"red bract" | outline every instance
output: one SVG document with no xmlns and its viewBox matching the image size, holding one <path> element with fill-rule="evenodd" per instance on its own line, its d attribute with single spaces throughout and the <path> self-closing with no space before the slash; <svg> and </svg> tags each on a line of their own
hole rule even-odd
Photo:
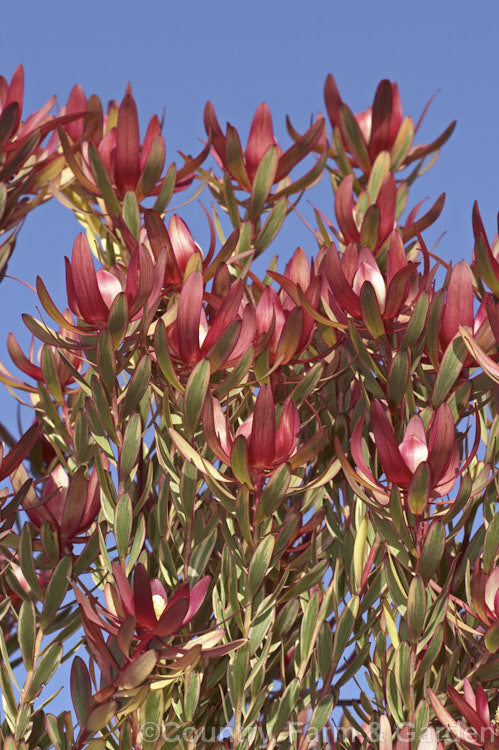
<svg viewBox="0 0 499 750">
<path fill-rule="evenodd" d="M 349 175 L 342 180 L 336 192 L 335 199 L 335 212 L 339 228 L 343 236 L 343 244 L 347 245 L 352 242 L 359 242 L 369 246 L 373 253 L 377 254 L 384 246 L 394 228 L 396 220 L 395 213 L 397 194 L 395 180 L 392 174 L 388 174 L 382 183 L 375 201 L 371 202 L 368 192 L 361 194 L 356 206 L 352 192 L 354 179 L 354 175 Z M 370 204 L 363 217 L 359 213 L 358 204 L 365 201 L 366 197 Z"/>
<path fill-rule="evenodd" d="M 472 580 L 472 604 L 477 616 L 480 620 L 486 629 L 485 640 L 487 647 L 490 651 L 495 651 L 499 645 L 499 566 L 494 567 L 488 574 L 481 572 L 478 560 L 474 568 Z"/>
<path fill-rule="evenodd" d="M 175 636 L 191 621 L 203 603 L 211 578 L 206 576 L 190 589 L 187 583 L 180 585 L 174 594 L 170 599 L 163 585 L 158 578 L 151 579 L 145 567 L 139 562 L 135 567 L 133 589 L 120 565 L 115 562 L 112 566 L 115 584 L 105 584 L 105 597 L 107 610 L 102 608 L 92 597 L 90 601 L 76 588 L 75 592 L 82 611 L 83 623 L 89 622 L 95 624 L 100 628 L 113 635 L 117 635 L 121 624 L 128 618 L 133 618 L 137 638 L 146 645 L 153 638 L 163 638 Z"/>
<path fill-rule="evenodd" d="M 0 234 L 16 227 L 30 210 L 43 201 L 50 197 L 49 183 L 55 181 L 64 166 L 64 157 L 57 151 L 58 141 L 56 134 L 45 145 L 43 142 L 47 134 L 62 120 L 49 114 L 55 102 L 54 96 L 44 106 L 29 116 L 25 121 L 21 123 L 24 87 L 24 70 L 19 64 L 9 84 L 4 77 L 0 76 Z M 4 271 L 5 266 L 14 246 L 13 234 L 0 245 L 0 278 Z"/>
<path fill-rule="evenodd" d="M 202 267 L 204 273 L 212 258 L 215 247 L 215 231 L 209 215 L 207 215 L 210 227 L 210 246 L 205 258 L 200 247 L 195 241 L 186 223 L 176 214 L 172 215 L 167 230 L 159 214 L 153 210 L 146 210 L 144 215 L 147 238 L 156 259 L 166 252 L 166 262 L 164 283 L 166 287 L 179 287 L 182 283 L 189 263 L 195 262 L 197 267 Z"/>
<path fill-rule="evenodd" d="M 423 464 L 429 470 L 426 501 L 431 497 L 442 497 L 451 491 L 460 475 L 469 464 L 476 449 L 461 468 L 459 454 L 452 414 L 447 404 L 442 404 L 432 417 L 429 429 L 425 430 L 423 421 L 419 415 L 414 415 L 407 424 L 402 441 L 398 443 L 391 423 L 380 401 L 374 400 L 371 406 L 371 421 L 377 451 L 383 472 L 388 480 L 410 494 L 420 474 Z M 382 484 L 375 478 L 365 462 L 362 451 L 362 431 L 363 423 L 361 419 L 354 427 L 351 444 L 352 454 L 360 475 L 370 483 L 379 495 L 378 498 L 384 505 L 389 501 Z"/>
<path fill-rule="evenodd" d="M 96 471 L 92 470 L 88 478 L 84 474 L 84 470 L 80 469 L 70 478 L 60 464 L 50 474 L 44 483 L 40 500 L 33 489 L 28 492 L 23 502 L 23 506 L 34 525 L 39 529 L 44 522 L 48 522 L 57 533 L 59 538 L 61 551 L 71 550 L 71 542 L 76 540 L 78 536 L 86 531 L 95 520 L 100 509 L 100 488 Z"/>
<path fill-rule="evenodd" d="M 432 496 L 440 497 L 447 494 L 454 486 L 459 475 L 459 453 L 455 433 L 454 423 L 450 409 L 447 404 L 443 404 L 434 415 L 427 438 L 422 418 L 418 415 L 411 417 L 406 428 L 402 442 L 398 445 L 391 425 L 380 402 L 374 401 L 371 407 L 371 418 L 378 454 L 387 479 L 405 489 L 409 489 L 415 473 L 420 465 L 426 461 L 430 470 L 430 492 Z"/>
<path fill-rule="evenodd" d="M 265 103 L 259 105 L 253 119 L 246 147 L 243 151 L 238 131 L 228 123 L 226 132 L 224 136 L 212 105 L 209 101 L 204 110 L 204 119 L 206 131 L 212 140 L 213 150 L 220 163 L 237 183 L 240 189 L 251 192 L 259 169 L 273 148 L 275 157 L 271 164 L 267 165 L 269 172 L 265 175 L 269 192 L 272 185 L 279 182 L 288 175 L 295 166 L 313 150 L 323 136 L 324 122 L 322 118 L 318 119 L 303 136 L 299 137 L 295 144 L 283 153 L 275 138 L 270 110 Z"/>
<path fill-rule="evenodd" d="M 141 144 L 136 103 L 129 85 L 121 104 L 111 102 L 104 116 L 101 101 L 94 95 L 87 100 L 81 87 L 74 87 L 64 112 L 85 112 L 83 123 L 70 122 L 65 128 L 66 135 L 70 137 L 71 141 L 61 134 L 66 157 L 79 183 L 95 197 L 103 196 L 109 209 L 118 214 L 116 201 L 122 201 L 127 191 L 133 191 L 140 202 L 147 196 L 158 195 L 165 181 L 162 174 L 165 163 L 166 148 L 159 119 L 155 114 L 149 122 L 144 140 Z M 175 175 L 174 191 L 185 189 L 192 181 L 196 169 L 204 160 L 208 152 L 209 146 L 197 158 L 188 161 Z M 82 159 L 72 154 L 78 145 L 81 150 Z"/>
<path fill-rule="evenodd" d="M 252 342 L 256 331 L 255 312 L 250 305 L 242 306 L 243 285 L 240 280 L 234 283 L 223 302 L 211 297 L 211 302 L 218 307 L 209 323 L 203 303 L 204 291 L 203 277 L 200 271 L 194 271 L 184 282 L 178 301 L 177 319 L 167 331 L 172 354 L 184 363 L 195 363 L 204 358 L 211 359 L 214 367 L 236 360 L 245 353 Z M 222 352 L 215 348 L 218 341 L 231 325 L 233 328 L 233 334 Z"/>
<path fill-rule="evenodd" d="M 61 357 L 56 347 L 47 344 L 43 344 L 38 354 L 38 364 L 35 360 L 32 344 L 29 359 L 22 351 L 14 335 L 10 333 L 8 337 L 8 350 L 12 360 L 17 367 L 28 376 L 47 385 L 55 396 L 54 390 L 58 391 L 58 400 L 62 400 L 66 386 L 75 381 L 71 372 Z M 77 349 L 72 351 L 68 350 L 64 353 L 75 369 L 79 370 L 81 366 L 81 351 Z M 73 330 L 65 328 L 61 325 L 58 333 L 68 341 L 77 343 L 77 337 Z M 63 315 L 72 327 L 73 321 L 69 310 L 64 310 Z M 33 391 L 37 389 L 25 385 L 24 389 Z M 7 377 L 1 375 L 3 381 L 7 383 Z M 18 383 L 10 382 L 18 387 Z"/>
<path fill-rule="evenodd" d="M 299 357 L 308 344 L 315 328 L 314 318 L 298 304 L 287 294 L 281 294 L 281 299 L 272 287 L 266 286 L 263 291 L 256 307 L 256 335 L 257 353 L 268 347 L 270 363 L 283 365 Z M 304 295 L 311 306 L 317 308 L 320 294 L 320 280 L 316 279 L 314 285 Z M 295 299 L 299 296 L 296 290 Z"/>
<path fill-rule="evenodd" d="M 338 135 L 352 167 L 359 168 L 365 175 L 369 175 L 376 158 L 383 152 L 389 152 L 391 171 L 401 170 L 410 163 L 436 151 L 450 136 L 455 126 L 455 122 L 450 125 L 438 139 L 426 146 L 411 146 L 415 132 L 412 118 L 403 116 L 400 95 L 397 84 L 386 79 L 380 82 L 376 91 L 372 107 L 355 115 L 341 99 L 334 77 L 330 74 L 326 80 L 324 91 L 325 103 L 331 125 Z"/>
<path fill-rule="evenodd" d="M 491 290 L 496 298 L 499 298 L 499 235 L 496 235 L 492 243 L 489 242 L 481 217 L 477 202 L 475 202 L 472 215 L 475 243 L 473 255 L 473 264 L 475 268 L 475 273 L 481 285 L 484 281 Z M 498 229 L 499 227 L 499 213 L 498 215 Z"/>
<path fill-rule="evenodd" d="M 471 274 L 468 264 L 462 260 L 452 268 L 445 298 L 442 304 L 442 312 L 439 324 L 439 342 L 442 354 L 456 337 L 460 337 L 460 327 L 467 327 L 474 343 L 483 351 L 487 353 L 494 345 L 496 340 L 494 335 L 495 323 L 494 318 L 497 317 L 497 312 L 492 304 L 492 297 L 489 293 L 485 295 L 475 316 L 474 313 L 474 297 Z M 468 367 L 474 362 L 474 358 L 470 353 L 463 362 L 463 366 Z"/>
<path fill-rule="evenodd" d="M 9 453 L 5 455 L 3 442 L 0 442 L 0 481 L 11 475 L 20 465 L 29 453 L 39 439 L 41 432 L 41 424 L 35 423 L 26 431 L 15 445 L 11 449 Z"/>
<path fill-rule="evenodd" d="M 250 472 L 261 475 L 288 461 L 293 469 L 310 460 L 310 441 L 297 451 L 300 423 L 299 415 L 296 405 L 289 397 L 284 403 L 276 430 L 276 410 L 270 386 L 264 385 L 260 389 L 256 398 L 253 412 L 236 430 L 233 434 L 218 400 L 209 395 L 205 402 L 203 424 L 208 445 L 219 460 L 232 468 L 236 477 L 248 477 Z M 318 431 L 325 438 L 326 427 Z M 312 439 L 316 445 L 317 436 Z"/>
<path fill-rule="evenodd" d="M 66 257 L 66 281 L 69 306 L 76 316 L 90 325 L 99 328 L 104 328 L 107 324 L 110 310 L 117 296 L 123 292 L 128 306 L 128 321 L 133 320 L 143 315 L 145 306 L 149 313 L 154 312 L 161 297 L 166 259 L 166 252 L 155 262 L 143 245 L 136 245 L 132 253 L 126 273 L 119 266 L 111 266 L 109 270 L 103 269 L 95 270 L 91 252 L 85 234 L 80 234 L 74 243 L 71 263 Z"/>
<path fill-rule="evenodd" d="M 328 305 L 335 314 L 340 322 L 347 322 L 347 315 L 366 321 L 366 311 L 364 307 L 372 303 L 364 298 L 364 287 L 368 283 L 372 288 L 377 309 L 377 316 L 384 321 L 397 317 L 416 301 L 426 283 L 424 278 L 417 280 L 417 264 L 409 263 L 398 230 L 393 230 L 387 256 L 387 268 L 386 277 L 381 271 L 371 250 L 366 247 L 359 248 L 355 243 L 349 244 L 340 257 L 334 243 L 328 248 L 323 265 L 330 292 L 327 299 Z"/>
<path fill-rule="evenodd" d="M 463 683 L 464 689 L 464 696 L 460 695 L 451 685 L 448 690 L 448 694 L 454 704 L 461 714 L 467 721 L 469 726 L 455 720 L 452 716 L 442 705 L 432 689 L 428 687 L 428 695 L 432 706 L 440 722 L 452 732 L 459 742 L 486 750 L 499 750 L 498 717 L 499 710 L 492 720 L 485 692 L 480 684 L 478 685 L 475 693 L 469 681 L 465 677 Z"/>
</svg>

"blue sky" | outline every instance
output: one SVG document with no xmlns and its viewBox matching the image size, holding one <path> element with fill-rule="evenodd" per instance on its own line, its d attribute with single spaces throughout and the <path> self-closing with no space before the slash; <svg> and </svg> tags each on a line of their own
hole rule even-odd
<svg viewBox="0 0 499 750">
<path fill-rule="evenodd" d="M 142 5 L 128 0 L 88 0 L 84 3 L 69 3 L 65 0 L 26 0 L 22 3 L 4 3 L 0 28 L 0 74 L 10 77 L 20 61 L 26 72 L 25 115 L 39 107 L 54 93 L 63 104 L 74 84 L 80 83 L 87 94 L 97 93 L 105 103 L 110 99 L 121 100 L 128 80 L 132 85 L 143 128 L 152 114 L 164 111 L 167 160 L 174 160 L 177 150 L 195 154 L 204 135 L 202 115 L 205 102 L 211 99 L 222 124 L 229 120 L 246 137 L 253 112 L 261 101 L 269 103 L 281 145 L 289 144 L 285 130 L 286 113 L 299 130 L 305 130 L 312 114 L 324 109 L 322 90 L 327 73 L 333 73 L 344 98 L 356 112 L 370 105 L 378 82 L 384 77 L 399 82 L 404 111 L 417 119 L 430 96 L 440 89 L 417 139 L 429 142 L 455 118 L 459 125 L 432 171 L 422 179 L 411 202 L 426 196 L 433 202 L 443 190 L 447 193 L 446 207 L 436 227 L 428 233 L 430 244 L 445 232 L 438 249 L 446 260 L 470 259 L 472 250 L 471 207 L 477 198 L 489 236 L 494 235 L 499 201 L 496 178 L 499 173 L 499 99 L 497 49 L 499 7 L 495 0 L 480 0 L 474 4 L 445 0 L 355 2 L 276 0 L 160 0 L 143 0 Z M 53 201 L 27 218 L 8 271 L 32 285 L 39 273 L 56 299 L 64 303 L 64 255 L 69 255 L 79 227 L 71 214 Z M 20 319 L 21 312 L 34 312 L 36 296 L 16 282 L 6 278 L 0 288 L 0 360 L 9 364 L 4 342 L 11 329 L 26 348 L 29 338 Z M 284 263 L 300 242 L 311 255 L 316 249 L 311 237 L 301 228 L 280 238 L 275 248 Z M 15 430 L 15 406 L 3 387 L 0 393 L 0 419 Z M 321 208 L 333 216 L 332 201 L 321 193 Z M 206 225 L 199 221 L 199 239 L 207 236 Z M 24 429 L 31 420 L 24 416 Z"/>
</svg>

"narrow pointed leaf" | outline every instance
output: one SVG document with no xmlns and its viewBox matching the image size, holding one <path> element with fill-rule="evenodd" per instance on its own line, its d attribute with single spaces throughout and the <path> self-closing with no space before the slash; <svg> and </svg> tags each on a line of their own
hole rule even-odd
<svg viewBox="0 0 499 750">
<path fill-rule="evenodd" d="M 207 359 L 202 359 L 195 367 L 192 371 L 187 382 L 184 397 L 184 424 L 187 436 L 190 437 L 195 433 L 198 428 L 201 413 L 209 384 L 211 372 L 210 363 Z"/>
<path fill-rule="evenodd" d="M 260 162 L 254 178 L 251 191 L 250 208 L 249 216 L 251 221 L 255 221 L 260 215 L 264 207 L 275 179 L 278 160 L 277 146 L 271 146 Z"/>
<path fill-rule="evenodd" d="M 40 623 L 42 628 L 45 629 L 50 625 L 52 620 L 58 611 L 66 594 L 72 569 L 72 560 L 70 556 L 65 556 L 57 565 L 51 576 L 45 595 L 42 615 Z"/>
<path fill-rule="evenodd" d="M 36 624 L 35 609 L 33 603 L 26 599 L 22 604 L 19 614 L 18 627 L 18 639 L 19 645 L 26 670 L 30 671 L 33 669 L 36 634 Z"/>
<path fill-rule="evenodd" d="M 271 535 L 267 535 L 260 543 L 255 551 L 249 567 L 248 578 L 247 592 L 250 599 L 254 596 L 266 574 L 268 570 L 274 549 L 275 543 L 275 538 Z"/>
</svg>

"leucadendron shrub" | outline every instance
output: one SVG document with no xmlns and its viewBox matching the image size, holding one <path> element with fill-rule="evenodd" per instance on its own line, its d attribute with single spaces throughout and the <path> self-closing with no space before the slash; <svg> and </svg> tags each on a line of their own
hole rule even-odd
<svg viewBox="0 0 499 750">
<path fill-rule="evenodd" d="M 77 86 L 55 116 L 52 101 L 31 116 L 22 114 L 23 74 L 20 66 L 10 82 L 0 78 L 0 274 L 4 272 L 24 215 L 55 194 L 74 214 L 84 230 L 66 250 L 66 306 L 56 306 L 50 280 L 36 280 L 40 316 L 22 316 L 34 340 L 28 353 L 8 334 L 11 363 L 1 365 L 0 380 L 31 406 L 31 426 L 18 440 L 2 427 L 0 538 L 0 671 L 3 750 L 49 749 L 276 748 L 363 748 L 437 750 L 445 747 L 499 749 L 499 526 L 497 504 L 499 341 L 499 248 L 473 207 L 474 254 L 452 266 L 427 249 L 424 232 L 440 218 L 444 195 L 424 214 L 411 201 L 410 188 L 452 133 L 452 124 L 429 145 L 421 144 L 411 116 L 404 115 L 397 84 L 382 80 L 370 107 L 356 115 L 343 100 L 331 75 L 325 83 L 325 111 L 301 134 L 288 122 L 288 142 L 278 144 L 267 104 L 258 106 L 245 141 L 231 124 L 222 130 L 211 102 L 204 109 L 203 151 L 166 165 L 164 136 L 156 116 L 141 135 L 132 89 L 107 108 Z M 310 206 L 308 246 L 293 248 L 280 230 L 293 218 L 295 205 L 321 180 L 333 188 L 330 216 Z M 180 190 L 184 201 L 203 193 L 210 242 L 201 243 L 172 198 Z M 281 272 L 272 260 L 263 279 L 252 263 L 271 247 L 284 259 Z"/>
</svg>

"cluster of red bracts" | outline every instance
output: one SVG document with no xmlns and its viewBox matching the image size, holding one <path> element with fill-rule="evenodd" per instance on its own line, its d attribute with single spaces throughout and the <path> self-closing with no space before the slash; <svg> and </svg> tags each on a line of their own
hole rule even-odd
<svg viewBox="0 0 499 750">
<path fill-rule="evenodd" d="M 85 468 L 81 467 L 70 477 L 60 464 L 44 480 L 41 498 L 32 487 L 27 492 L 23 501 L 23 507 L 35 527 L 39 530 L 43 523 L 48 523 L 57 535 L 60 554 L 71 552 L 73 543 L 80 541 L 82 536 L 96 519 L 100 509 L 100 487 L 96 471 L 92 470 L 87 478 L 85 474 Z M 13 481 L 16 487 L 20 487 L 27 478 L 25 470 L 21 467 L 19 475 Z"/>
<path fill-rule="evenodd" d="M 151 579 L 145 567 L 140 562 L 135 566 L 132 588 L 123 569 L 116 561 L 112 566 L 114 582 L 105 584 L 105 608 L 92 596 L 73 586 L 79 607 L 88 644 L 96 661 L 101 669 L 106 683 L 112 683 L 113 673 L 124 666 L 117 660 L 117 652 L 108 646 L 113 640 L 126 661 L 133 661 L 148 649 L 158 650 L 164 658 L 171 659 L 185 653 L 181 645 L 173 645 L 172 640 L 178 638 L 202 605 L 210 582 L 209 575 L 203 578 L 191 588 L 186 584 L 181 584 L 170 598 L 160 580 L 156 578 Z M 108 633 L 107 644 L 102 633 Z M 208 648 L 206 655 L 211 655 Z"/>
<path fill-rule="evenodd" d="M 148 313 L 155 313 L 162 295 L 163 281 L 166 264 L 166 256 L 165 252 L 156 262 L 148 250 L 142 244 L 136 244 L 126 269 L 116 265 L 107 269 L 95 269 L 87 238 L 81 233 L 74 244 L 71 262 L 66 258 L 66 281 L 69 306 L 76 317 L 88 324 L 97 328 L 106 328 L 111 309 L 117 297 L 123 293 L 126 304 L 128 322 L 143 316 L 146 308 Z"/>
<path fill-rule="evenodd" d="M 287 177 L 293 168 L 320 144 L 325 145 L 325 122 L 321 116 L 284 154 L 275 139 L 270 111 L 265 102 L 259 105 L 252 122 L 246 147 L 243 151 L 238 131 L 228 123 L 225 136 L 216 117 L 213 106 L 210 101 L 205 107 L 204 118 L 206 132 L 211 139 L 213 152 L 220 165 L 226 170 L 241 190 L 251 193 L 259 175 L 265 178 L 268 187 L 267 196 L 274 184 L 279 183 Z"/>
<path fill-rule="evenodd" d="M 244 288 L 241 280 L 231 283 L 224 300 L 205 291 L 205 284 L 201 271 L 194 271 L 185 281 L 180 292 L 176 319 L 168 331 L 168 339 L 173 357 L 183 363 L 195 363 L 204 358 L 212 359 L 212 353 L 218 350 L 217 344 L 227 331 L 232 332 L 221 360 L 217 358 L 216 367 L 233 365 L 245 354 L 250 346 L 254 346 L 256 355 L 268 348 L 270 365 L 283 365 L 300 356 L 308 344 L 315 326 L 313 317 L 290 297 L 286 290 L 282 290 L 280 296 L 272 287 L 264 287 L 255 307 L 244 294 Z M 319 280 L 303 294 L 309 304 L 317 306 L 320 285 Z M 211 310 L 209 320 L 205 303 L 207 298 Z"/>
<path fill-rule="evenodd" d="M 61 137 L 66 157 L 80 186 L 94 197 L 103 197 L 109 209 L 114 210 L 117 201 L 122 201 L 128 191 L 134 191 L 138 201 L 142 201 L 145 197 L 158 195 L 164 182 L 163 170 L 165 163 L 166 148 L 159 119 L 155 114 L 149 122 L 143 143 L 141 144 L 137 108 L 129 85 L 120 106 L 114 101 L 110 102 L 105 115 L 99 98 L 94 95 L 87 99 L 81 87 L 75 85 L 63 112 L 76 118 L 65 127 Z M 174 190 L 184 190 L 192 181 L 196 168 L 205 158 L 208 152 L 206 147 L 199 157 L 190 161 L 176 173 Z M 103 191 L 103 180 L 110 192 Z"/>
<path fill-rule="evenodd" d="M 50 196 L 49 183 L 56 184 L 65 164 L 64 158 L 58 151 L 59 140 L 56 133 L 52 132 L 60 125 L 67 125 L 73 119 L 72 115 L 55 118 L 50 113 L 55 103 L 54 96 L 42 107 L 21 122 L 24 93 L 24 71 L 20 64 L 15 71 L 10 82 L 0 75 L 0 235 L 9 231 L 13 232 L 0 243 L 0 279 L 5 272 L 7 262 L 14 246 L 16 229 L 29 211 Z"/>
<path fill-rule="evenodd" d="M 453 418 L 449 406 L 444 403 L 435 411 L 428 408 L 426 415 L 415 414 L 409 419 L 400 442 L 396 438 L 394 429 L 380 401 L 374 400 L 371 406 L 370 415 L 375 444 L 382 472 L 390 483 L 399 487 L 408 501 L 408 508 L 418 515 L 423 513 L 431 499 L 441 498 L 451 492 L 459 478 L 472 461 L 478 448 L 477 442 L 465 462 L 461 463 Z M 364 420 L 359 420 L 354 426 L 351 442 L 352 456 L 357 467 L 357 473 L 363 484 L 370 489 L 377 501 L 384 506 L 389 505 L 390 493 L 366 463 L 362 447 Z"/>
<path fill-rule="evenodd" d="M 468 679 L 464 678 L 463 682 L 464 694 L 462 696 L 452 685 L 448 689 L 448 694 L 455 706 L 468 723 L 456 722 L 455 718 L 443 707 L 432 689 L 428 687 L 428 695 L 435 714 L 444 727 L 447 727 L 460 744 L 464 743 L 468 746 L 483 748 L 485 750 L 499 750 L 499 709 L 492 718 L 483 686 L 478 685 L 475 692 Z"/>
<path fill-rule="evenodd" d="M 372 107 L 355 115 L 342 99 L 332 74 L 326 78 L 324 94 L 327 113 L 333 129 L 333 149 L 335 153 L 340 150 L 338 161 L 341 165 L 342 156 L 348 160 L 350 168 L 343 173 L 351 172 L 353 168 L 360 170 L 366 177 L 370 175 L 376 159 L 385 152 L 389 157 L 390 171 L 395 172 L 403 169 L 411 163 L 437 151 L 450 136 L 455 126 L 455 121 L 435 141 L 428 145 L 413 146 L 412 142 L 416 131 L 411 117 L 403 117 L 400 95 L 397 84 L 386 80 L 381 81 L 376 91 Z"/>
</svg>

